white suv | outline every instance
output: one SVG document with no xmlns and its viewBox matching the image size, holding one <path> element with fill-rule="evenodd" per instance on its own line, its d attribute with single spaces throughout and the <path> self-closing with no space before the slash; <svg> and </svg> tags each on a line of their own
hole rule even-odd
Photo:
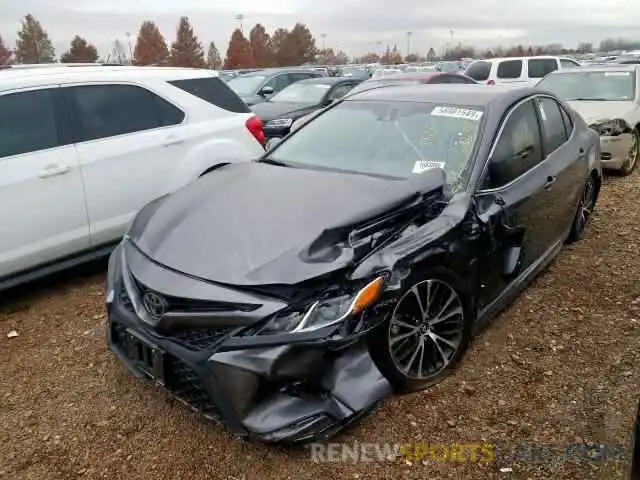
<svg viewBox="0 0 640 480">
<path fill-rule="evenodd" d="M 470 64 L 465 71 L 466 75 L 479 82 L 484 82 L 488 85 L 510 85 L 516 87 L 528 85 L 533 86 L 542 78 L 552 71 L 569 68 L 578 68 L 582 66 L 574 59 L 551 56 L 533 56 L 531 57 L 514 57 L 496 58 L 476 61 Z"/>
<path fill-rule="evenodd" d="M 222 164 L 255 159 L 264 153 L 264 136 L 260 119 L 211 70 L 96 65 L 77 67 L 0 69 L 0 76 L 0 289 L 106 254 L 120 239 L 135 213 L 145 204 L 190 182 Z"/>
</svg>

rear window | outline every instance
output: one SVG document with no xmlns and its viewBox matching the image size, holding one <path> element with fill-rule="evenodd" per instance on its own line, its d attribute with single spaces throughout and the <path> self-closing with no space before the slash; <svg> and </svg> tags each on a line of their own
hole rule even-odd
<svg viewBox="0 0 640 480">
<path fill-rule="evenodd" d="M 499 63 L 497 71 L 497 78 L 504 79 L 515 79 L 520 78 L 522 69 L 522 60 L 507 60 Z"/>
<path fill-rule="evenodd" d="M 206 77 L 202 78 L 198 78 L 172 81 L 168 82 L 172 85 L 211 104 L 230 112 L 239 113 L 249 113 L 250 109 L 223 81 L 216 77 Z"/>
<path fill-rule="evenodd" d="M 545 76 L 549 73 L 558 69 L 557 64 L 555 59 L 551 58 L 547 59 L 532 59 L 528 60 L 528 78 L 541 78 Z"/>
<path fill-rule="evenodd" d="M 468 76 L 478 81 L 485 81 L 489 79 L 491 68 L 491 62 L 479 61 L 481 62 L 475 62 L 468 67 L 465 73 Z"/>
</svg>

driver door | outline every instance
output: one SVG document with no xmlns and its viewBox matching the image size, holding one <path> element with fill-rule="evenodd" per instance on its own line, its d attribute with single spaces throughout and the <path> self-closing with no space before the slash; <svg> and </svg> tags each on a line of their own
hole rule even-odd
<svg viewBox="0 0 640 480">
<path fill-rule="evenodd" d="M 485 228 L 485 238 L 484 255 L 480 269 L 481 281 L 479 304 L 480 309 L 489 305 L 495 300 L 520 276 L 535 266 L 552 245 L 551 236 L 544 233 L 550 228 L 555 228 L 554 222 L 547 221 L 554 208 L 547 181 L 546 166 L 544 161 L 540 127 L 533 98 L 515 106 L 507 115 L 503 129 L 496 140 L 493 153 L 485 170 L 485 177 L 477 194 L 478 215 Z"/>
</svg>

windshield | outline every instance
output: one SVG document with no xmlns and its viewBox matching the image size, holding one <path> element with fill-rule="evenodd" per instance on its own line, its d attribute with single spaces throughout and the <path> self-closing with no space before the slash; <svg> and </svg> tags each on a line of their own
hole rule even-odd
<svg viewBox="0 0 640 480">
<path fill-rule="evenodd" d="M 294 83 L 284 89 L 276 95 L 271 98 L 271 102 L 289 102 L 312 103 L 319 103 L 326 93 L 330 89 L 331 85 L 318 83 Z"/>
<path fill-rule="evenodd" d="M 234 92 L 240 96 L 245 96 L 254 95 L 259 87 L 265 79 L 267 77 L 263 76 L 252 75 L 250 76 L 238 76 L 231 79 L 226 83 Z"/>
<path fill-rule="evenodd" d="M 565 101 L 573 101 L 577 100 L 588 101 L 629 101 L 635 99 L 635 72 L 610 70 L 610 71 L 555 73 L 544 78 L 538 83 L 538 87 L 551 91 Z"/>
<path fill-rule="evenodd" d="M 406 178 L 432 168 L 443 168 L 447 177 L 447 182 L 454 191 L 460 189 L 466 180 L 470 165 L 472 152 L 478 137 L 483 110 L 476 107 L 468 108 L 463 106 L 428 103 L 360 101 L 346 101 L 317 117 L 284 141 L 265 158 L 292 166 L 353 172 L 395 178 Z"/>
<path fill-rule="evenodd" d="M 350 93 L 355 93 L 377 87 L 381 86 L 394 85 L 403 85 L 420 84 L 421 82 L 415 79 L 389 79 L 385 80 L 383 79 L 381 80 L 369 80 L 362 83 L 352 89 Z"/>
</svg>

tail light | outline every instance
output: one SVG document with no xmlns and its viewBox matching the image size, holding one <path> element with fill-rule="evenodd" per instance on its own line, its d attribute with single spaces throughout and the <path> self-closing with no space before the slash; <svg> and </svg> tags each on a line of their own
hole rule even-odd
<svg viewBox="0 0 640 480">
<path fill-rule="evenodd" d="M 493 80 L 489 80 L 485 83 L 490 86 L 491 86 L 495 85 L 495 81 Z"/>
<path fill-rule="evenodd" d="M 258 116 L 249 117 L 245 123 L 246 127 L 256 140 L 264 147 L 266 142 L 265 136 L 263 128 L 263 124 L 261 120 Z"/>
</svg>

